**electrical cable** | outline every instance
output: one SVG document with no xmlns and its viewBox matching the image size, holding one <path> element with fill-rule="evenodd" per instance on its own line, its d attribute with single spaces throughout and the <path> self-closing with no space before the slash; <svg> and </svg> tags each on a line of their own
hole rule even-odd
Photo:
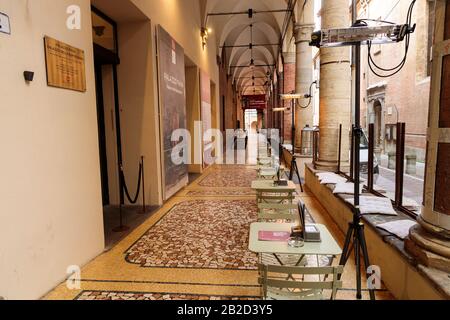
<svg viewBox="0 0 450 320">
<path fill-rule="evenodd" d="M 312 100 L 312 88 L 315 83 L 317 86 L 317 81 L 315 81 L 311 83 L 309 91 L 309 95 L 307 96 L 305 96 L 305 98 L 309 98 L 308 104 L 305 106 L 300 105 L 300 104 L 297 98 L 295 101 L 295 106 L 301 109 L 308 109 L 306 108 L 310 107 Z"/>
<path fill-rule="evenodd" d="M 400 63 L 396 66 L 391 68 L 385 68 L 378 65 L 375 61 L 372 55 L 372 43 L 370 40 L 368 43 L 368 64 L 371 71 L 377 76 L 382 78 L 386 78 L 391 77 L 399 73 L 403 68 L 406 64 L 410 46 L 410 40 L 411 34 L 407 33 L 405 37 L 405 53 L 403 58 Z M 411 26 L 412 20 L 412 16 L 414 7 L 417 0 L 413 0 L 410 5 L 408 10 L 407 17 L 406 25 Z M 372 19 L 361 19 L 360 21 L 367 25 L 367 21 L 375 21 Z M 392 72 L 389 74 L 382 74 L 378 71 L 388 72 Z M 392 24 L 392 22 L 382 21 L 386 23 Z"/>
</svg>

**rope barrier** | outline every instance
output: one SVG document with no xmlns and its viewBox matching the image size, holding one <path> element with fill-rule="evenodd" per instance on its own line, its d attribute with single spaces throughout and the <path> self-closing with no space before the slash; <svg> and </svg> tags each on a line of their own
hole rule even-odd
<svg viewBox="0 0 450 320">
<path fill-rule="evenodd" d="M 138 200 L 141 188 L 142 183 L 142 171 L 143 167 L 142 166 L 142 161 L 139 165 L 139 175 L 137 189 L 135 197 L 133 199 L 130 195 L 129 190 L 127 186 L 125 176 L 123 171 L 123 167 L 121 167 L 121 171 L 120 173 L 122 177 L 123 184 L 123 188 L 125 192 L 125 194 L 127 198 L 131 204 L 136 204 Z"/>
</svg>

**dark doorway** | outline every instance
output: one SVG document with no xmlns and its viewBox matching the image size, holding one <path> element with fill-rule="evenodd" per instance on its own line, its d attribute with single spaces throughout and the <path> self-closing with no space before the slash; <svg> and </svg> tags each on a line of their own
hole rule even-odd
<svg viewBox="0 0 450 320">
<path fill-rule="evenodd" d="M 114 165 L 114 161 L 108 162 L 107 142 L 105 116 L 104 91 L 103 74 L 104 76 L 104 68 L 108 67 L 112 69 L 114 74 L 114 92 L 110 92 L 115 98 L 115 104 L 118 104 L 117 87 L 117 76 L 116 69 L 119 62 L 117 39 L 117 26 L 115 22 L 92 6 L 92 17 L 94 49 L 95 77 L 96 89 L 99 147 L 101 174 L 102 196 L 103 207 L 111 204 L 110 197 L 110 190 L 108 174 L 108 166 Z M 120 121 L 116 120 L 114 125 L 117 129 L 118 138 L 117 143 L 117 152 L 120 162 L 121 156 L 120 129 Z"/>
<path fill-rule="evenodd" d="M 103 215 L 105 242 L 105 246 L 107 250 L 114 246 L 153 214 L 157 208 L 148 206 L 143 211 L 143 206 L 129 205 L 124 205 L 124 182 L 120 175 L 120 169 L 123 162 L 122 148 L 119 94 L 119 81 L 118 68 L 120 64 L 118 34 L 118 26 L 111 18 L 92 6 L 92 28 L 97 98 L 99 145 L 103 206 Z M 129 228 L 117 228 L 124 226 Z"/>
<path fill-rule="evenodd" d="M 102 195 L 103 206 L 109 205 L 110 203 L 108 171 L 107 150 L 104 109 L 103 88 L 102 69 L 102 65 L 96 62 L 95 67 L 96 96 L 97 100 L 97 108 L 98 130 L 99 145 L 100 159 L 101 177 Z"/>
</svg>

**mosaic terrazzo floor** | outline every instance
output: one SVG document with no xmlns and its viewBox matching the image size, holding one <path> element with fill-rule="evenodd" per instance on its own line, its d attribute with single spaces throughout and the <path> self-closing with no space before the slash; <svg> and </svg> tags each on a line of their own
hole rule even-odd
<svg viewBox="0 0 450 320">
<path fill-rule="evenodd" d="M 221 189 L 223 190 L 201 190 L 191 191 L 186 194 L 189 196 L 256 196 L 256 194 L 253 190 L 249 189 L 233 190 L 225 190 Z"/>
<path fill-rule="evenodd" d="M 226 188 L 235 187 L 251 187 L 252 181 L 256 180 L 257 176 L 257 172 L 253 169 L 246 169 L 239 169 L 217 170 L 216 172 L 208 174 L 203 178 L 199 181 L 198 185 L 204 187 L 228 187 Z"/>
<path fill-rule="evenodd" d="M 131 263 L 139 264 L 143 267 L 222 269 L 257 270 L 257 255 L 248 251 L 248 231 L 251 223 L 256 222 L 257 218 L 256 214 L 257 210 L 256 201 L 252 200 L 192 200 L 178 204 L 126 252 L 126 260 Z"/>
<path fill-rule="evenodd" d="M 221 296 L 195 295 L 183 294 L 161 293 L 138 293 L 116 292 L 87 291 L 81 293 L 75 300 L 90 301 L 99 300 L 136 301 L 143 300 L 156 301 L 160 300 L 164 301 L 177 300 L 244 300 L 258 300 L 258 297 L 243 297 Z"/>
<path fill-rule="evenodd" d="M 214 166 L 210 168 L 198 179 L 171 199 L 155 214 L 112 249 L 99 256 L 82 268 L 82 280 L 80 289 L 69 290 L 64 282 L 47 295 L 44 299 L 55 300 L 177 300 L 239 300 L 254 299 L 260 296 L 261 290 L 258 284 L 258 273 L 255 269 L 255 256 L 247 251 L 248 225 L 256 219 L 255 196 L 248 187 L 257 173 L 250 166 Z M 307 192 L 298 195 L 307 205 L 316 221 L 328 226 L 335 239 L 342 245 L 345 237 L 316 199 Z M 350 261 L 343 276 L 345 290 L 338 291 L 338 299 L 355 299 L 355 285 L 353 261 Z M 378 299 L 392 299 L 388 292 L 382 291 L 377 293 Z M 307 260 L 314 264 L 315 259 L 311 257 Z M 369 297 L 366 291 L 363 298 Z"/>
</svg>

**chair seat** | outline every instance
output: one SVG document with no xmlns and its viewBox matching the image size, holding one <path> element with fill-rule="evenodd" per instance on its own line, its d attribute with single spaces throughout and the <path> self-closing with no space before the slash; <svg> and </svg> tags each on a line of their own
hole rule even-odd
<svg viewBox="0 0 450 320">
<path fill-rule="evenodd" d="M 292 292 L 285 290 L 281 290 L 272 288 L 268 290 L 266 300 L 280 300 L 284 301 L 295 300 L 325 300 L 323 294 L 322 290 L 312 290 L 292 291 Z"/>
<path fill-rule="evenodd" d="M 299 263 L 300 256 L 294 255 L 279 255 L 278 257 L 285 266 L 307 266 L 308 264 L 308 260 L 306 256 L 302 258 L 301 262 Z M 261 259 L 263 264 L 274 265 L 280 265 L 280 264 L 276 257 L 272 254 L 261 254 Z"/>
</svg>

